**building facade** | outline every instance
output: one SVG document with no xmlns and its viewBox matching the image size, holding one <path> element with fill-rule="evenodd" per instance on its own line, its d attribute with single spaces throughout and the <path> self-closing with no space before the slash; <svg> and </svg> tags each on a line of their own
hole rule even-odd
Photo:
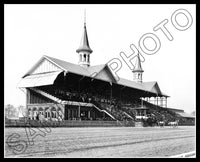
<svg viewBox="0 0 200 162">
<path fill-rule="evenodd" d="M 167 98 L 168 96 L 162 93 L 157 82 L 143 82 L 142 78 L 143 72 L 139 55 L 135 58 L 135 68 L 133 71 L 133 81 L 121 78 L 117 80 L 109 68 L 107 64 L 91 66 L 90 63 L 90 56 L 93 51 L 90 47 L 88 37 L 85 21 L 84 23 L 83 34 L 79 48 L 76 50 L 79 59 L 78 64 L 74 64 L 48 56 L 44 56 L 23 76 L 21 81 L 18 86 L 20 88 L 26 90 L 26 98 L 27 118 L 31 120 L 43 120 L 52 121 L 75 120 L 134 120 L 135 116 L 146 116 L 148 113 L 149 107 L 167 107 Z"/>
</svg>

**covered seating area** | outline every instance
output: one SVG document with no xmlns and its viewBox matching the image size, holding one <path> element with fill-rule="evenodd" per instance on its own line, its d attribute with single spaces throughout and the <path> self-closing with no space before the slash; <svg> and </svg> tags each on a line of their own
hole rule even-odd
<svg viewBox="0 0 200 162">
<path fill-rule="evenodd" d="M 47 56 L 43 56 L 34 67 L 27 72 L 23 77 L 19 85 L 20 89 L 25 89 L 27 102 L 26 106 L 28 111 L 27 115 L 30 120 L 37 120 L 39 115 L 43 119 L 52 121 L 57 120 L 117 120 L 121 121 L 126 120 L 134 120 L 136 116 L 146 116 L 148 112 L 148 106 L 144 106 L 144 102 L 151 102 L 153 97 L 155 101 L 155 105 L 160 106 L 167 107 L 167 95 L 163 94 L 160 89 L 157 82 L 148 82 L 136 83 L 136 82 L 121 78 L 117 80 L 109 69 L 107 65 L 100 65 L 88 67 L 87 69 L 83 68 L 78 65 L 73 64 Z"/>
</svg>

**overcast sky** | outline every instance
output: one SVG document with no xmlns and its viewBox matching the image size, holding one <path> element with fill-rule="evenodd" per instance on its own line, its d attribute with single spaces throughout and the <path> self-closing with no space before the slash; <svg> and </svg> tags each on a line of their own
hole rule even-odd
<svg viewBox="0 0 200 162">
<path fill-rule="evenodd" d="M 130 47 L 131 43 L 137 46 L 140 39 L 145 33 L 153 33 L 159 38 L 161 45 L 160 49 L 153 55 L 143 54 L 145 60 L 142 64 L 143 72 L 143 82 L 153 81 L 157 81 L 161 89 L 161 91 L 170 96 L 168 100 L 168 107 L 183 109 L 188 113 L 196 109 L 196 9 L 195 5 L 10 5 L 4 5 L 4 43 L 4 66 L 5 70 L 4 75 L 4 100 L 5 104 L 12 104 L 16 106 L 21 105 L 25 105 L 25 94 L 16 86 L 23 75 L 44 55 L 53 57 L 77 64 L 78 62 L 78 55 L 75 51 L 79 46 L 83 30 L 84 14 L 84 9 L 86 9 L 86 17 L 87 29 L 90 46 L 93 51 L 91 55 L 91 65 L 103 64 L 114 58 L 118 58 L 123 62 L 122 67 L 117 74 L 121 77 L 131 80 L 133 79 L 133 74 L 126 64 L 120 57 L 120 52 L 124 52 L 128 55 L 132 53 Z M 191 26 L 182 32 L 174 27 L 171 20 L 172 14 L 178 9 L 186 9 L 191 15 L 193 20 Z M 166 27 L 173 37 L 173 41 L 169 41 L 162 31 L 154 31 L 153 28 L 165 19 L 169 20 Z M 177 22 L 183 26 L 187 25 L 188 20 L 183 14 L 179 14 L 176 18 Z M 155 45 L 151 39 L 146 39 L 146 45 L 149 49 L 153 49 Z"/>
</svg>

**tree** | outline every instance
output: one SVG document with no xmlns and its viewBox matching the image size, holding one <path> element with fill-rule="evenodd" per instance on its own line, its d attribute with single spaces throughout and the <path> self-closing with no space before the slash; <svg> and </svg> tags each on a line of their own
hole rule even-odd
<svg viewBox="0 0 200 162">
<path fill-rule="evenodd" d="M 18 115 L 19 117 L 23 117 L 26 116 L 26 111 L 25 106 L 22 105 L 18 106 L 17 110 L 18 108 Z"/>
<path fill-rule="evenodd" d="M 193 111 L 192 110 L 191 115 L 195 116 L 196 115 L 196 111 Z"/>
<path fill-rule="evenodd" d="M 13 117 L 15 113 L 16 110 L 13 105 L 9 104 L 5 106 L 5 116 L 8 118 Z"/>
</svg>

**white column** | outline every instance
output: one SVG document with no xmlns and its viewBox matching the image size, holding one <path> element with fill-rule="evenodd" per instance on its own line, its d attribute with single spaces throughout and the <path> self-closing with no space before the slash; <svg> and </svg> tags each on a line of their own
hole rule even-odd
<svg viewBox="0 0 200 162">
<path fill-rule="evenodd" d="M 90 111 L 88 111 L 88 119 L 90 119 Z"/>
<path fill-rule="evenodd" d="M 79 104 L 78 109 L 78 119 L 80 120 L 81 119 L 80 116 L 81 106 Z"/>
<path fill-rule="evenodd" d="M 160 100 L 161 105 L 163 108 L 163 97 L 161 97 Z"/>
<path fill-rule="evenodd" d="M 33 120 L 33 111 L 34 110 L 30 109 L 29 114 L 30 119 Z"/>
<path fill-rule="evenodd" d="M 82 55 L 80 54 L 79 54 L 79 61 L 80 63 L 82 59 Z"/>
<path fill-rule="evenodd" d="M 36 120 L 36 114 L 37 110 L 34 110 L 34 120 Z"/>
</svg>

